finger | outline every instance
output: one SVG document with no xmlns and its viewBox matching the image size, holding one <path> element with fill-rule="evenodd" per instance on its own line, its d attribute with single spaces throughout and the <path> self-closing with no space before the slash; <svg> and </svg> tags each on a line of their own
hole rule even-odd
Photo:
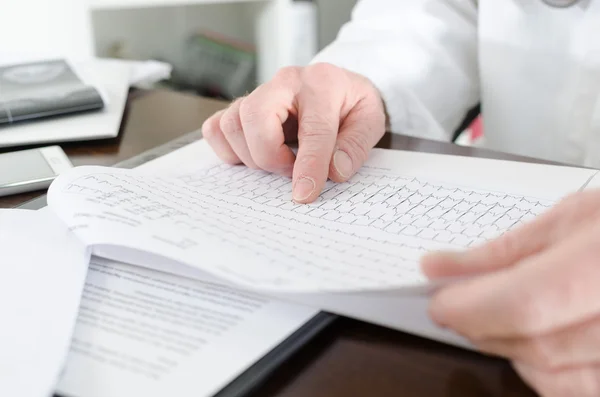
<svg viewBox="0 0 600 397">
<path fill-rule="evenodd" d="M 299 90 L 300 84 L 299 72 L 297 68 L 284 68 L 271 81 L 257 88 L 240 105 L 240 118 L 247 144 L 253 160 L 258 167 L 264 170 L 288 176 L 292 176 L 292 170 L 294 166 L 295 156 L 291 149 L 286 145 L 283 124 L 294 114 L 296 94 Z"/>
<path fill-rule="evenodd" d="M 544 335 L 531 337 L 503 338 L 487 339 L 476 342 L 477 348 L 487 353 L 504 357 L 514 361 L 518 361 L 545 370 L 557 370 L 575 366 L 594 365 L 600 365 L 600 316 L 596 316 L 593 320 L 576 324 Z"/>
<path fill-rule="evenodd" d="M 562 243 L 558 243 L 540 253 L 521 261 L 515 266 L 481 276 L 444 289 L 434 296 L 431 303 L 431 316 L 437 322 L 451 328 L 472 340 L 492 338 L 524 337 L 539 335 L 583 321 L 588 320 L 600 312 L 600 290 L 597 282 L 600 278 L 598 228 L 585 227 Z"/>
<path fill-rule="evenodd" d="M 506 233 L 482 245 L 466 251 L 458 252 L 437 252 L 428 254 L 422 257 L 421 262 L 422 272 L 431 279 L 447 277 L 464 276 L 488 272 L 504 268 L 513 265 L 520 260 L 541 251 L 553 240 L 553 225 L 558 217 L 554 212 L 550 211 L 539 216 L 532 221 Z"/>
<path fill-rule="evenodd" d="M 517 372 L 529 386 L 535 390 L 540 396 L 547 397 L 596 397 L 600 395 L 600 368 L 596 366 L 571 368 L 559 371 L 546 371 L 521 363 L 514 363 L 513 366 Z"/>
<path fill-rule="evenodd" d="M 381 100 L 373 93 L 371 97 L 367 97 L 360 101 L 356 105 L 344 119 L 341 125 L 337 140 L 336 148 L 332 159 L 329 171 L 329 178 L 336 182 L 344 182 L 354 175 L 367 159 L 371 150 L 379 141 L 383 136 L 385 132 L 385 114 L 381 105 Z"/>
<path fill-rule="evenodd" d="M 299 123 L 298 138 L 298 152 L 293 171 L 293 196 L 295 201 L 302 203 L 313 202 L 320 194 L 328 178 L 330 165 L 339 129 L 343 103 L 346 93 L 344 78 L 339 76 L 338 70 L 329 66 L 318 65 L 306 70 L 305 84 L 298 96 L 298 119 Z"/>
<path fill-rule="evenodd" d="M 233 165 L 241 163 L 240 159 L 232 149 L 220 128 L 220 121 L 222 116 L 225 112 L 225 109 L 217 112 L 203 123 L 202 128 L 202 136 L 209 144 L 220 159 L 225 162 Z"/>
<path fill-rule="evenodd" d="M 240 106 L 243 100 L 240 98 L 233 102 L 221 117 L 220 123 L 220 127 L 231 148 L 242 162 L 247 166 L 254 169 L 259 168 L 252 158 L 244 134 L 240 118 Z"/>
</svg>

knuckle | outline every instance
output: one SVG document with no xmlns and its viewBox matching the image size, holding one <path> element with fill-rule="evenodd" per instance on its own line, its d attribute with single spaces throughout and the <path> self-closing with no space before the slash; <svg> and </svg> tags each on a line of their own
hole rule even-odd
<svg viewBox="0 0 600 397">
<path fill-rule="evenodd" d="M 283 68 L 279 69 L 275 75 L 274 80 L 281 82 L 285 84 L 293 83 L 299 79 L 300 73 L 301 68 L 294 66 L 283 67 Z"/>
<path fill-rule="evenodd" d="M 253 124 L 260 121 L 264 116 L 264 110 L 261 104 L 256 102 L 252 98 L 248 98 L 240 103 L 239 108 L 239 114 L 240 120 L 242 124 Z"/>
<path fill-rule="evenodd" d="M 308 152 L 310 153 L 302 153 L 302 156 L 299 156 L 296 161 L 297 161 L 299 165 L 305 169 L 314 169 L 318 167 L 321 162 L 322 164 L 323 160 L 317 154 L 313 152 Z"/>
<path fill-rule="evenodd" d="M 296 161 L 301 168 L 307 170 L 315 170 L 320 169 L 323 163 L 324 159 L 323 157 L 318 155 L 319 154 L 312 152 L 307 153 L 303 153 L 302 156 L 299 156 Z"/>
<path fill-rule="evenodd" d="M 307 66 L 304 71 L 307 79 L 314 79 L 320 81 L 335 81 L 340 79 L 340 77 L 344 75 L 344 70 L 332 64 L 328 63 L 320 62 L 322 63 L 317 63 Z"/>
<path fill-rule="evenodd" d="M 321 116 L 317 114 L 312 115 L 302 115 L 300 122 L 300 127 L 302 131 L 302 135 L 304 139 L 327 139 L 332 134 L 338 135 L 338 127 L 336 120 Z"/>
<path fill-rule="evenodd" d="M 242 131 L 242 127 L 239 118 L 239 113 L 232 108 L 226 112 L 221 118 L 219 125 L 220 129 L 222 130 L 224 134 L 230 134 L 237 133 Z"/>
</svg>

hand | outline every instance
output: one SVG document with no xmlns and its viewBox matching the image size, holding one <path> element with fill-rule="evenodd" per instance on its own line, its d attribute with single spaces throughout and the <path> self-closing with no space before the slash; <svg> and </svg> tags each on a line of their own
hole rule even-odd
<svg viewBox="0 0 600 397">
<path fill-rule="evenodd" d="M 249 95 L 236 101 L 226 110 L 217 113 L 205 122 L 202 128 L 204 137 L 222 160 L 230 164 L 243 164 L 254 169 L 261 169 L 293 178 L 293 197 L 297 202 L 306 203 L 314 201 L 319 195 L 328 178 L 337 182 L 345 182 L 362 166 L 369 153 L 385 132 L 385 113 L 383 103 L 377 90 L 367 79 L 359 75 L 328 64 L 316 64 L 304 68 L 292 67 L 282 69 L 271 81 L 259 87 Z M 295 139 L 299 140 L 297 158 L 285 143 Z"/>
<path fill-rule="evenodd" d="M 425 273 L 431 278 L 472 275 L 469 279 L 441 290 L 432 299 L 430 313 L 434 321 L 463 335 L 482 351 L 509 358 L 518 372 L 531 387 L 544 397 L 577 397 L 600 396 L 600 190 L 574 194 L 532 221 L 480 247 L 461 253 L 436 253 L 423 258 L 422 265 Z"/>
</svg>

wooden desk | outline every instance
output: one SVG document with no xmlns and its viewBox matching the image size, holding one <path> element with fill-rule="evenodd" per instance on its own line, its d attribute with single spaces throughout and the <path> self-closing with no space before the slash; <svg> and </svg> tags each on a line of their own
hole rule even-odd
<svg viewBox="0 0 600 397">
<path fill-rule="evenodd" d="M 351 397 L 355 396 L 448 397 L 525 397 L 534 395 L 520 380 L 506 361 L 487 357 L 398 332 L 343 318 L 319 337 L 275 373 L 271 379 L 253 395 L 263 397 Z M 166 91 L 158 91 L 131 96 L 120 136 L 116 141 L 91 144 L 71 144 L 63 146 L 75 165 L 87 164 L 111 165 L 199 128 L 206 118 L 225 105 L 219 102 Z M 379 145 L 381 147 L 494 158 L 517 159 L 514 156 L 401 136 L 386 135 Z M 30 194 L 0 199 L 0 207 L 14 206 L 36 195 Z"/>
</svg>

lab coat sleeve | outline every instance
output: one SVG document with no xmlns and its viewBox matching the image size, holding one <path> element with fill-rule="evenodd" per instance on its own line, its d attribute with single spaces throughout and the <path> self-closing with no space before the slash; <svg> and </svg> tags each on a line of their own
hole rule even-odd
<svg viewBox="0 0 600 397">
<path fill-rule="evenodd" d="M 334 42 L 325 48 L 314 58 L 313 63 L 327 62 L 361 74 L 370 79 L 380 91 L 385 103 L 391 131 L 419 137 L 448 141 L 469 110 L 479 102 L 479 81 L 477 59 L 477 0 L 359 0 L 353 11 L 351 21 L 343 26 Z"/>
</svg>

